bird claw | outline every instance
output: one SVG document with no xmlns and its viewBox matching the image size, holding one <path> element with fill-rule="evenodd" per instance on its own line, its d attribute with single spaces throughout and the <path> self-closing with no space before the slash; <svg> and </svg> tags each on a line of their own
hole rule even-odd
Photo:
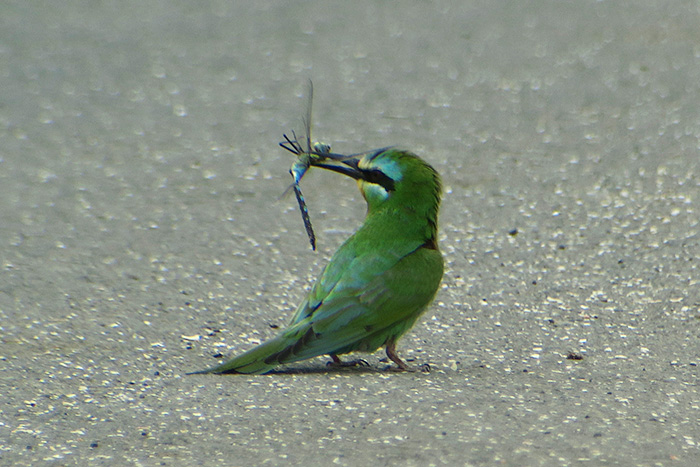
<svg viewBox="0 0 700 467">
<path fill-rule="evenodd" d="M 337 356 L 331 361 L 327 362 L 326 366 L 336 368 L 357 367 L 357 366 L 364 367 L 370 367 L 369 363 L 363 359 L 357 359 L 349 361 L 343 362 Z"/>
</svg>

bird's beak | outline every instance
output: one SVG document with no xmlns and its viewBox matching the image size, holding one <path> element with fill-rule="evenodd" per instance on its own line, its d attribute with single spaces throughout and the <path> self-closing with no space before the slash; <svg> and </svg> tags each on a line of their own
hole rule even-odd
<svg viewBox="0 0 700 467">
<path fill-rule="evenodd" d="M 390 148 L 391 147 L 387 147 L 349 156 L 331 153 L 317 154 L 317 155 L 326 157 L 311 160 L 311 165 L 333 171 L 350 177 L 356 180 L 365 180 L 366 176 L 366 171 L 361 169 L 359 166 L 360 161 L 365 158 L 371 159 Z"/>
<path fill-rule="evenodd" d="M 356 180 L 362 179 L 362 172 L 358 166 L 361 157 L 343 156 L 336 158 L 328 158 L 316 161 L 312 160 L 311 165 L 333 171 L 350 177 Z"/>
</svg>

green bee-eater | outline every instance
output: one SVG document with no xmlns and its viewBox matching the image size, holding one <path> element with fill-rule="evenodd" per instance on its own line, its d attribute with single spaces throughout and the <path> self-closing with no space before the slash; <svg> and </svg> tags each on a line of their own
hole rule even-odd
<svg viewBox="0 0 700 467">
<path fill-rule="evenodd" d="M 410 369 L 395 352 L 398 339 L 411 328 L 435 296 L 443 274 L 443 260 L 438 247 L 438 214 L 441 196 L 440 175 L 428 164 L 410 152 L 388 148 L 353 157 L 321 158 L 312 160 L 311 164 L 355 178 L 369 208 L 362 227 L 338 249 L 304 301 L 300 304 L 288 326 L 274 338 L 222 364 L 198 373 L 228 373 L 263 374 L 280 365 L 328 354 L 336 364 L 343 364 L 337 356 L 355 351 L 372 352 L 385 346 L 387 356 L 403 370 Z"/>
</svg>

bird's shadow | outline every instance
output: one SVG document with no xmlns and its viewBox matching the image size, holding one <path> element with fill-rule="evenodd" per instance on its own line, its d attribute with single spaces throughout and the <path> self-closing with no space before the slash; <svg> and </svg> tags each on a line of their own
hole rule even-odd
<svg viewBox="0 0 700 467">
<path fill-rule="evenodd" d="M 292 367 L 275 369 L 263 374 L 266 375 L 338 375 L 345 374 L 349 375 L 366 374 L 429 374 L 431 370 L 425 371 L 418 366 L 409 371 L 404 370 L 392 365 L 388 365 L 380 367 L 369 365 L 360 365 L 346 366 L 329 364 L 325 366 L 307 367 Z"/>
<path fill-rule="evenodd" d="M 294 368 L 295 367 L 272 370 L 264 374 L 269 375 L 291 375 L 314 374 L 354 374 L 377 373 L 389 373 L 396 372 L 389 367 L 384 369 L 368 366 L 337 367 L 331 365 L 324 367 Z"/>
<path fill-rule="evenodd" d="M 349 375 L 366 374 L 426 374 L 431 371 L 422 371 L 417 367 L 412 371 L 406 371 L 392 365 L 387 365 L 380 367 L 369 365 L 362 365 L 346 366 L 329 364 L 324 366 L 306 367 L 291 367 L 274 369 L 263 374 L 264 375 L 337 375 L 345 374 Z M 239 373 L 221 373 L 218 375 L 229 376 L 235 376 L 246 375 Z M 257 375 L 248 375 L 252 377 Z"/>
</svg>

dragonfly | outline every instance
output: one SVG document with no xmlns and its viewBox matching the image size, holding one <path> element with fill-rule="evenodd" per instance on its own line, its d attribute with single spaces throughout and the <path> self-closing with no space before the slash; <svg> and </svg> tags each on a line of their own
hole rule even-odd
<svg viewBox="0 0 700 467">
<path fill-rule="evenodd" d="M 290 169 L 290 173 L 293 179 L 293 184 L 284 192 L 286 193 L 289 189 L 293 189 L 299 206 L 302 218 L 312 249 L 316 250 L 316 239 L 306 203 L 300 187 L 300 182 L 305 174 L 314 163 L 320 162 L 330 157 L 335 158 L 331 151 L 331 146 L 325 143 L 317 142 L 312 144 L 311 139 L 311 126 L 313 95 L 313 83 L 309 79 L 307 91 L 307 106 L 305 115 L 303 119 L 304 134 L 301 142 L 294 131 L 292 131 L 292 138 L 284 134 L 285 141 L 278 143 L 281 147 L 295 154 L 297 158 Z"/>
<path fill-rule="evenodd" d="M 292 185 L 284 192 L 283 196 L 291 189 L 295 194 L 300 210 L 302 218 L 312 249 L 316 250 L 316 239 L 311 222 L 307 205 L 300 187 L 300 181 L 308 170 L 313 166 L 327 167 L 335 162 L 350 160 L 372 152 L 379 152 L 392 148 L 389 147 L 347 155 L 332 153 L 330 144 L 316 142 L 312 143 L 311 134 L 312 107 L 313 101 L 313 83 L 309 79 L 307 89 L 307 107 L 303 119 L 304 133 L 300 141 L 295 132 L 291 132 L 291 139 L 287 134 L 283 134 L 285 141 L 278 143 L 281 147 L 298 156 L 289 171 L 293 179 Z"/>
</svg>

